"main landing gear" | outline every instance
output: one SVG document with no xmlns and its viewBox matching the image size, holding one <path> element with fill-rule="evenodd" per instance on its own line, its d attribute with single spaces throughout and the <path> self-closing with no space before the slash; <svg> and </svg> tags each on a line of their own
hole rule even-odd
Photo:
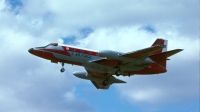
<svg viewBox="0 0 200 112">
<path fill-rule="evenodd" d="M 118 76 L 122 74 L 122 73 L 120 69 L 119 69 L 115 72 L 116 76 Z"/>
<path fill-rule="evenodd" d="M 107 86 L 109 84 L 109 80 L 104 80 L 103 83 L 104 86 Z"/>
<path fill-rule="evenodd" d="M 118 76 L 122 75 L 122 71 L 120 70 L 121 66 L 119 63 L 118 65 L 113 68 L 116 68 L 117 70 L 115 73 L 116 76 Z"/>
<path fill-rule="evenodd" d="M 110 75 L 107 73 L 104 74 L 105 80 L 102 82 L 104 86 L 106 86 L 110 83 L 109 80 L 109 79 L 111 75 Z M 116 76 L 122 75 L 122 71 L 119 69 L 115 72 Z"/>
<path fill-rule="evenodd" d="M 105 80 L 103 81 L 103 85 L 106 86 L 110 83 L 109 82 L 110 75 L 109 75 L 106 73 L 104 74 Z"/>
<path fill-rule="evenodd" d="M 64 62 L 61 62 L 62 68 L 60 70 L 61 74 L 62 73 L 65 71 L 64 66 Z"/>
</svg>

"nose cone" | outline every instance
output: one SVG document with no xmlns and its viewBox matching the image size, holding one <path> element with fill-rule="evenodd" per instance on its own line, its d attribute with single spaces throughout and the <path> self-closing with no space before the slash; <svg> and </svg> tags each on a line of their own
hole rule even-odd
<svg viewBox="0 0 200 112">
<path fill-rule="evenodd" d="M 35 49 L 32 48 L 27 51 L 32 54 L 33 54 L 33 50 Z"/>
</svg>

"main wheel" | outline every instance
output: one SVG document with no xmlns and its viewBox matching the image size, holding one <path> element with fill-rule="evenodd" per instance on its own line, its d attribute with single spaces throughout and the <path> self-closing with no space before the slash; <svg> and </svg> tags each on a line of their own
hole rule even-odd
<svg viewBox="0 0 200 112">
<path fill-rule="evenodd" d="M 123 73 L 119 70 L 114 73 L 118 76 L 122 74 Z"/>
<path fill-rule="evenodd" d="M 64 68 L 61 68 L 60 71 L 61 72 L 63 73 L 65 70 Z"/>
<path fill-rule="evenodd" d="M 103 83 L 104 86 L 106 86 L 110 83 L 109 82 L 108 80 L 104 80 Z"/>
</svg>

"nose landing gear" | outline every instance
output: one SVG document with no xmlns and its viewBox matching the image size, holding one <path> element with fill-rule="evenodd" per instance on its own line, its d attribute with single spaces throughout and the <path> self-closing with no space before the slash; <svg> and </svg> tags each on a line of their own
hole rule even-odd
<svg viewBox="0 0 200 112">
<path fill-rule="evenodd" d="M 113 68 L 116 68 L 117 70 L 115 73 L 116 76 L 119 76 L 123 74 L 123 72 L 121 70 L 121 65 L 119 63 L 118 65 Z"/>
<path fill-rule="evenodd" d="M 63 68 L 61 68 L 60 71 L 62 73 L 66 70 Z"/>
<path fill-rule="evenodd" d="M 60 70 L 61 74 L 62 73 L 65 71 L 64 66 L 64 62 L 61 62 L 62 68 Z"/>
</svg>

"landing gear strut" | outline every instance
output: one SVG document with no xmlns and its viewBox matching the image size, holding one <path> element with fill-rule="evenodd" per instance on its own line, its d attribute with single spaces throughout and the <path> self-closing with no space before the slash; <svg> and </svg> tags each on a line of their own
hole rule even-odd
<svg viewBox="0 0 200 112">
<path fill-rule="evenodd" d="M 106 86 L 109 84 L 109 78 L 110 76 L 106 73 L 104 74 L 105 80 L 103 81 L 103 85 Z"/>
<path fill-rule="evenodd" d="M 117 70 L 115 73 L 116 76 L 118 76 L 122 75 L 122 71 L 120 70 L 121 66 L 121 64 L 119 64 L 113 68 L 116 68 Z"/>
<path fill-rule="evenodd" d="M 62 68 L 60 70 L 61 74 L 62 73 L 65 71 L 64 66 L 64 62 L 61 62 Z"/>
</svg>

